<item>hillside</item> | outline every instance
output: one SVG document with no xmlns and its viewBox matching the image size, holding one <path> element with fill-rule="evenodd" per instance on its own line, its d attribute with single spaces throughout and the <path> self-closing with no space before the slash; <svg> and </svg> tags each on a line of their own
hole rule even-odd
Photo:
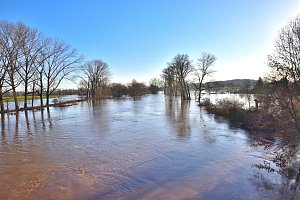
<svg viewBox="0 0 300 200">
<path fill-rule="evenodd" d="M 256 84 L 257 80 L 249 79 L 232 79 L 234 80 L 219 81 L 207 82 L 203 85 L 206 87 L 207 87 L 211 85 L 222 87 L 239 87 L 254 86 Z"/>
</svg>

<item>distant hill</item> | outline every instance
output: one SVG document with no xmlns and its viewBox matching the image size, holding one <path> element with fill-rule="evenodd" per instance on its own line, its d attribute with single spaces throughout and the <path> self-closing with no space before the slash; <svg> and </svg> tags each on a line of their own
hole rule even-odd
<svg viewBox="0 0 300 200">
<path fill-rule="evenodd" d="M 232 80 L 220 81 L 216 81 L 208 82 L 204 83 L 203 87 L 206 91 L 207 92 L 220 93 L 218 92 L 224 93 L 222 92 L 229 93 L 238 93 L 242 91 L 246 88 L 251 89 L 253 89 L 256 84 L 257 80 L 249 79 L 234 79 Z M 194 85 L 192 83 L 190 86 L 191 89 L 195 89 Z"/>
<path fill-rule="evenodd" d="M 207 86 L 213 85 L 223 87 L 239 87 L 250 86 L 254 86 L 256 84 L 257 80 L 249 79 L 232 79 L 234 80 L 219 81 L 207 82 L 203 85 L 206 87 Z"/>
</svg>

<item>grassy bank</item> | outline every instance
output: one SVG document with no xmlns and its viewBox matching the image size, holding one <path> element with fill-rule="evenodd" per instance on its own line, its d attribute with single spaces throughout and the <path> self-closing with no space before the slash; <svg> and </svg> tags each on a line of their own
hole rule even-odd
<svg viewBox="0 0 300 200">
<path fill-rule="evenodd" d="M 61 102 L 53 104 L 40 106 L 27 107 L 26 109 L 22 108 L 21 108 L 18 110 L 5 110 L 0 113 L 16 113 L 20 111 L 33 110 L 38 110 L 43 109 L 49 107 L 63 107 L 75 105 L 79 102 L 86 101 L 86 99 L 81 99 L 77 100 L 73 100 Z"/>
<path fill-rule="evenodd" d="M 5 96 L 7 97 L 3 97 L 3 101 L 6 102 L 14 102 L 14 97 L 12 96 Z M 17 98 L 19 102 L 23 102 L 25 101 L 25 97 L 23 96 L 18 96 Z M 56 95 L 51 95 L 50 98 L 57 98 L 60 96 Z M 27 98 L 28 100 L 32 100 L 32 96 L 28 96 Z M 38 96 L 34 96 L 34 99 L 40 99 L 40 97 Z M 43 96 L 43 99 L 46 99 L 46 96 Z"/>
</svg>

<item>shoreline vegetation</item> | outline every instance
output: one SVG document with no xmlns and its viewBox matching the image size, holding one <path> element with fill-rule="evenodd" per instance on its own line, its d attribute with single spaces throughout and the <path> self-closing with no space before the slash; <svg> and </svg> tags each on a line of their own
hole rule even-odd
<svg viewBox="0 0 300 200">
<path fill-rule="evenodd" d="M 244 108 L 243 104 L 236 100 L 224 99 L 218 101 L 214 104 L 207 98 L 202 101 L 199 105 L 200 107 L 204 107 L 207 112 L 223 118 L 229 120 L 230 123 L 238 127 L 253 133 L 254 132 L 266 133 L 275 132 L 279 130 L 279 124 L 277 119 L 270 113 L 264 112 L 262 108 L 257 109 L 252 107 L 249 109 Z"/>
<path fill-rule="evenodd" d="M 17 111 L 16 109 L 4 110 L 0 112 L 1 114 L 8 113 L 16 113 L 24 111 L 27 111 L 32 110 L 30 111 L 40 110 L 45 108 L 54 107 L 65 107 L 75 105 L 79 102 L 82 102 L 87 100 L 86 98 L 82 98 L 82 99 L 71 100 L 59 102 L 56 102 L 52 104 L 46 105 L 33 106 L 29 107 L 29 106 L 25 108 L 19 108 Z"/>
<path fill-rule="evenodd" d="M 4 96 L 3 99 L 3 101 L 7 103 L 8 102 L 14 102 L 14 97 L 12 96 Z M 19 102 L 24 102 L 25 100 L 25 96 L 17 96 L 18 103 Z M 59 98 L 59 95 L 52 95 L 48 98 Z M 27 101 L 32 101 L 32 96 L 28 96 L 27 99 Z M 34 96 L 33 99 L 36 100 L 40 99 L 40 96 Z M 46 99 L 46 96 L 43 96 L 43 99 Z"/>
</svg>

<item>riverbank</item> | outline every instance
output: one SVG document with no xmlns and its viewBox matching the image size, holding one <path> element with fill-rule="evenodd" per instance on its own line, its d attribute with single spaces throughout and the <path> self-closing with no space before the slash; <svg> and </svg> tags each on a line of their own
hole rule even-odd
<svg viewBox="0 0 300 200">
<path fill-rule="evenodd" d="M 206 111 L 215 115 L 223 117 L 228 120 L 233 124 L 243 129 L 247 130 L 251 132 L 255 131 L 256 132 L 272 132 L 278 130 L 278 122 L 273 115 L 269 113 L 265 113 L 260 110 L 246 109 L 243 106 L 243 104 L 235 100 L 231 100 L 225 99 L 219 101 L 214 104 L 208 99 L 206 99 L 198 105 L 205 107 Z"/>
<path fill-rule="evenodd" d="M 3 98 L 3 102 L 14 102 L 14 97 L 12 96 L 4 96 Z M 33 99 L 35 100 L 40 99 L 40 96 L 34 96 L 34 98 L 31 97 L 33 96 L 28 96 L 27 99 L 29 101 Z M 18 96 L 17 99 L 20 102 L 24 102 L 25 100 L 25 96 Z M 59 98 L 59 96 L 57 95 L 52 95 L 48 98 Z M 43 96 L 43 99 L 46 99 L 46 96 Z"/>
<path fill-rule="evenodd" d="M 78 102 L 82 102 L 87 100 L 84 98 L 83 99 L 71 100 L 67 101 L 59 102 L 53 104 L 38 106 L 29 107 L 25 108 L 21 108 L 17 110 L 16 109 L 6 110 L 0 112 L 1 114 L 6 113 L 15 113 L 25 111 L 31 110 L 35 111 L 33 110 L 38 110 L 50 107 L 62 107 L 71 106 L 77 104 Z"/>
</svg>

